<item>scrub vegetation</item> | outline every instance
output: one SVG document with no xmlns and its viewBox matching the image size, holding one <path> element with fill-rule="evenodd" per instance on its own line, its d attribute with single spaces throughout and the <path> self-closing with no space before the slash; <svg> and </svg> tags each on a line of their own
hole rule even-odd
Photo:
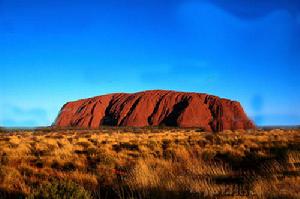
<svg viewBox="0 0 300 199">
<path fill-rule="evenodd" d="M 271 130 L 225 131 L 218 133 L 211 133 L 203 132 L 199 129 L 135 128 L 105 128 L 98 130 L 60 129 L 22 130 L 3 130 L 0 134 L 0 198 L 217 198 L 300 198 L 300 130 L 285 130 L 275 129 Z"/>
</svg>

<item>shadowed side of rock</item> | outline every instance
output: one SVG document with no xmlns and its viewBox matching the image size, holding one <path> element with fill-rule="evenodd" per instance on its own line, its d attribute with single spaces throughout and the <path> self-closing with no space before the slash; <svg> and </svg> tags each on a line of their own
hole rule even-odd
<svg viewBox="0 0 300 199">
<path fill-rule="evenodd" d="M 130 94 L 122 93 L 110 94 L 66 103 L 62 108 L 53 126 L 67 127 L 98 128 L 103 125 L 116 126 L 132 126 L 136 127 L 153 126 L 195 127 L 201 128 L 206 131 L 220 131 L 225 130 L 248 129 L 255 128 L 254 124 L 248 118 L 239 102 L 229 100 L 210 95 L 197 93 L 180 92 L 161 90 L 154 90 Z"/>
</svg>

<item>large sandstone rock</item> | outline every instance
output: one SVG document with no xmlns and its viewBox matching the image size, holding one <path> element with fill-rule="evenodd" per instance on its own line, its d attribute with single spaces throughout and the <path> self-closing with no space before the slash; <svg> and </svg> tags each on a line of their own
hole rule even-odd
<svg viewBox="0 0 300 199">
<path fill-rule="evenodd" d="M 124 93 L 118 93 L 99 96 L 66 103 L 62 108 L 53 126 L 64 127 L 72 127 L 97 128 L 103 125 L 116 126 L 134 126 L 138 127 L 149 126 L 160 126 L 193 127 L 199 127 L 206 131 L 217 131 L 243 129 L 250 129 L 255 127 L 253 123 L 249 120 L 239 102 L 229 100 L 210 95 L 197 93 L 180 92 L 160 90 L 147 91 L 130 94 Z"/>
</svg>

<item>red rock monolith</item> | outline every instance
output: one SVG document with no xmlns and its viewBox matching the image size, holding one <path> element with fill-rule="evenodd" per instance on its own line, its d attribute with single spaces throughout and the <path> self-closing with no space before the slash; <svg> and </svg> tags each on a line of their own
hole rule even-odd
<svg viewBox="0 0 300 199">
<path fill-rule="evenodd" d="M 116 126 L 132 126 L 136 127 L 153 126 L 195 127 L 203 129 L 205 131 L 215 131 L 245 129 L 256 128 L 252 121 L 248 118 L 239 102 L 217 97 L 212 95 L 197 93 L 160 90 L 151 90 L 132 94 L 124 93 L 116 93 L 99 96 L 66 103 L 62 108 L 53 126 L 63 127 L 98 128 L 103 125 Z"/>
</svg>

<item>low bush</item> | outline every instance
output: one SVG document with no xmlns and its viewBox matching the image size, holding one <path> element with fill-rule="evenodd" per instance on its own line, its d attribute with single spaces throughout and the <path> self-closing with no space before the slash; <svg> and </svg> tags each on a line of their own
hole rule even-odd
<svg viewBox="0 0 300 199">
<path fill-rule="evenodd" d="M 91 198 L 91 194 L 86 190 L 82 187 L 78 185 L 71 181 L 52 180 L 51 182 L 44 183 L 39 186 L 34 192 L 27 197 L 29 199 L 41 199 L 39 198 L 48 199 L 89 199 Z"/>
</svg>

